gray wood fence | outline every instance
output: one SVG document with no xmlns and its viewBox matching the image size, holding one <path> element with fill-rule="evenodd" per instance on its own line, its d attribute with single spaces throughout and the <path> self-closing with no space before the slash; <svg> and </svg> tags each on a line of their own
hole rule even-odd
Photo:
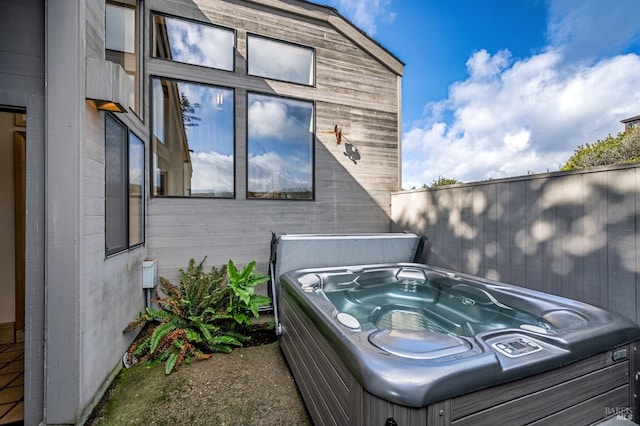
<svg viewBox="0 0 640 426">
<path fill-rule="evenodd" d="M 639 255 L 640 165 L 636 164 L 569 172 L 559 172 L 392 194 L 392 217 L 394 230 L 406 229 L 421 233 L 428 238 L 424 262 L 582 301 L 612 310 L 640 323 L 639 303 L 640 267 Z"/>
</svg>

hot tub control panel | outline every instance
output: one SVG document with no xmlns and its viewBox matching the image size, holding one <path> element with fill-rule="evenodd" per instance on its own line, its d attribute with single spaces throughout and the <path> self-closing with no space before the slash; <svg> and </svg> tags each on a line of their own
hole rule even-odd
<svg viewBox="0 0 640 426">
<path fill-rule="evenodd" d="M 521 337 L 511 338 L 511 339 L 498 342 L 492 344 L 492 347 L 508 357 L 513 358 L 537 352 L 543 349 L 541 346 L 529 339 Z"/>
</svg>

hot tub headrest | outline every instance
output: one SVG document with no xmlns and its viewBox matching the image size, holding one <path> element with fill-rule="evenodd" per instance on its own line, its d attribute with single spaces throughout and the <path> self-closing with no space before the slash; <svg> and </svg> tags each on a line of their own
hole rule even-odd
<svg viewBox="0 0 640 426">
<path fill-rule="evenodd" d="M 309 268 L 332 267 L 384 263 L 413 262 L 420 257 L 425 238 L 413 233 L 343 234 L 295 234 L 273 233 L 271 249 L 271 264 L 274 279 L 277 284 L 281 274 L 295 270 Z"/>
</svg>

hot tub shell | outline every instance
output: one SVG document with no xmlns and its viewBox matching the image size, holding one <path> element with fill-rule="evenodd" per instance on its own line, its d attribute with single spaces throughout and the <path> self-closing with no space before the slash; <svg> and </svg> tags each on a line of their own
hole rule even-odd
<svg viewBox="0 0 640 426">
<path fill-rule="evenodd" d="M 350 252 L 361 244 L 360 259 L 368 250 L 378 262 L 383 258 L 388 240 L 394 240 L 394 233 L 378 236 L 275 236 L 276 260 L 273 271 L 277 271 L 276 307 L 280 330 L 280 343 L 314 424 L 383 425 L 390 419 L 401 425 L 495 424 L 497 418 L 500 424 L 588 424 L 616 416 L 637 417 L 639 327 L 627 319 L 591 306 L 549 295 L 424 265 L 410 263 L 421 245 L 420 237 L 400 233 L 390 246 L 404 245 L 405 250 L 397 250 L 392 263 L 370 264 L 350 264 Z M 476 280 L 481 288 L 503 292 L 500 301 L 511 301 L 510 297 L 539 300 L 538 306 L 545 310 L 553 302 L 562 309 L 583 314 L 590 319 L 589 327 L 569 327 L 542 332 L 534 327 L 495 329 L 459 337 L 450 332 L 418 331 L 418 338 L 428 342 L 422 350 L 393 351 L 405 337 L 413 338 L 412 332 L 401 330 L 393 337 L 376 327 L 347 322 L 321 287 L 331 276 L 362 277 L 369 271 L 434 271 L 448 279 Z M 510 340 L 519 344 L 529 341 L 539 349 L 521 356 L 510 356 L 495 345 Z M 312 268 L 299 268 L 305 262 L 293 254 L 310 255 L 319 238 L 323 250 L 306 260 Z M 286 260 L 289 255 L 296 258 L 294 271 L 286 261 L 278 264 L 277 259 Z M 328 245 L 342 246 L 346 240 L 349 250 L 329 249 Z M 375 340 L 376 333 L 382 333 L 383 345 Z M 328 251 L 331 258 L 325 262 L 321 253 Z M 297 241 L 289 247 L 287 241 Z"/>
</svg>

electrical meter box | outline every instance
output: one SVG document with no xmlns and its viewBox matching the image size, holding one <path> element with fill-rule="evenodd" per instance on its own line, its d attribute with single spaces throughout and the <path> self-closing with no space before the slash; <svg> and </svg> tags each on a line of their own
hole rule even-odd
<svg viewBox="0 0 640 426">
<path fill-rule="evenodd" d="M 142 267 L 142 280 L 143 288 L 153 288 L 156 286 L 158 279 L 158 264 L 157 260 L 144 260 Z"/>
</svg>

